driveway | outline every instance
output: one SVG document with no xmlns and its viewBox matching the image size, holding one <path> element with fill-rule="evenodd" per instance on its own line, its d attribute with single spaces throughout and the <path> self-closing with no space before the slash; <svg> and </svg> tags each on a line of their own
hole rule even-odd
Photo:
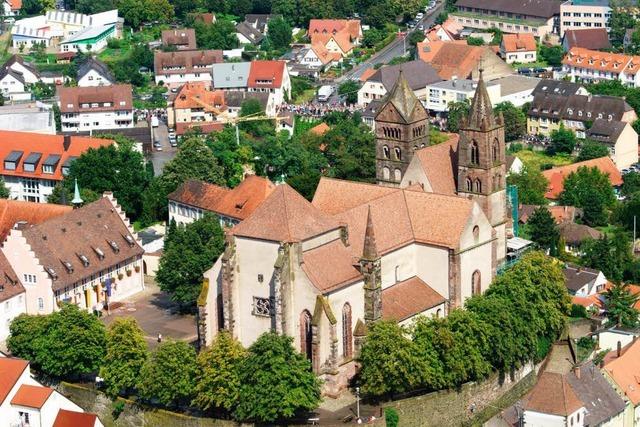
<svg viewBox="0 0 640 427">
<path fill-rule="evenodd" d="M 153 279 L 147 275 L 145 282 L 146 289 L 126 300 L 115 304 L 116 308 L 112 309 L 109 315 L 104 315 L 100 318 L 107 326 L 117 318 L 129 316 L 135 318 L 139 325 L 143 330 L 147 341 L 150 347 L 156 347 L 158 333 L 162 334 L 163 339 L 170 338 L 190 342 L 197 341 L 197 334 L 195 316 L 191 315 L 179 314 L 167 294 L 161 291 Z"/>
</svg>

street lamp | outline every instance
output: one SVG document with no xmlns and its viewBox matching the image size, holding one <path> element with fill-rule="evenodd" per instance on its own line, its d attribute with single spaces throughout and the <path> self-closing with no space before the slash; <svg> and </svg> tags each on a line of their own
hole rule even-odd
<svg viewBox="0 0 640 427">
<path fill-rule="evenodd" d="M 361 425 L 362 421 L 360 417 L 360 388 L 358 387 L 357 386 L 355 390 L 356 392 L 356 401 L 357 409 L 356 407 L 357 415 L 357 421 L 359 425 L 360 423 Z"/>
</svg>

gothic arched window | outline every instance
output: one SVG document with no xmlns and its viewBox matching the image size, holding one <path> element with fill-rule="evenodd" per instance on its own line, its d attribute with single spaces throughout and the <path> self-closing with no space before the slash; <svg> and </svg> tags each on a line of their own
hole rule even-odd
<svg viewBox="0 0 640 427">
<path fill-rule="evenodd" d="M 473 272 L 472 277 L 472 295 L 477 295 L 481 293 L 481 274 L 479 270 L 477 270 Z"/>
<path fill-rule="evenodd" d="M 475 243 L 477 243 L 479 240 L 479 235 L 480 229 L 479 231 L 479 226 L 475 225 L 477 226 L 474 226 L 472 231 Z"/>
<path fill-rule="evenodd" d="M 390 178 L 390 169 L 387 167 L 383 167 L 383 179 L 385 180 L 389 180 Z"/>
<path fill-rule="evenodd" d="M 478 145 L 476 141 L 473 141 L 470 146 L 470 160 L 472 164 L 479 164 L 479 149 Z"/>
<path fill-rule="evenodd" d="M 385 159 L 389 159 L 390 157 L 390 152 L 389 147 L 385 145 L 382 150 L 383 150 L 383 156 Z"/>
<path fill-rule="evenodd" d="M 497 139 L 498 138 L 494 139 L 492 150 L 492 157 L 494 162 L 498 161 L 499 157 L 499 143 Z"/>
<path fill-rule="evenodd" d="M 466 187 L 467 191 L 471 192 L 473 190 L 472 185 L 472 181 L 470 177 L 467 177 L 466 180 Z"/>
<path fill-rule="evenodd" d="M 394 172 L 394 177 L 395 181 L 400 182 L 402 177 L 402 173 L 401 173 L 400 169 L 395 169 Z"/>
<path fill-rule="evenodd" d="M 306 355 L 307 359 L 312 360 L 312 333 L 311 320 L 312 318 L 310 312 L 304 309 L 300 315 L 300 345 L 301 353 Z"/>
<path fill-rule="evenodd" d="M 481 179 L 476 179 L 475 182 L 475 192 L 477 193 L 481 193 L 482 191 L 482 184 L 480 180 Z"/>
<path fill-rule="evenodd" d="M 352 341 L 352 312 L 351 307 L 349 303 L 345 303 L 343 307 L 342 314 L 342 333 L 343 355 L 345 359 L 352 357 L 352 347 L 353 349 Z"/>
<path fill-rule="evenodd" d="M 397 160 L 402 160 L 401 151 L 401 149 L 397 147 L 394 148 L 394 153 Z"/>
</svg>

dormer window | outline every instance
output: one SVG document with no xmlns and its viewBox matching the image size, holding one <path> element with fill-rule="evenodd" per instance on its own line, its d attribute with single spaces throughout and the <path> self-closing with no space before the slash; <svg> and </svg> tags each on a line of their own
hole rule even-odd
<svg viewBox="0 0 640 427">
<path fill-rule="evenodd" d="M 124 237 L 127 242 L 131 247 L 135 246 L 135 240 L 129 235 L 125 235 Z"/>
<path fill-rule="evenodd" d="M 88 258 L 84 255 L 82 254 L 78 254 L 78 256 L 82 263 L 84 267 L 88 267 L 90 263 Z"/>
<path fill-rule="evenodd" d="M 105 255 L 103 251 L 99 248 L 95 247 L 93 249 L 96 254 L 100 260 L 104 259 Z"/>
<path fill-rule="evenodd" d="M 573 114 L 573 110 L 572 109 L 568 109 L 567 112 L 570 116 L 571 115 Z"/>
<path fill-rule="evenodd" d="M 120 249 L 118 244 L 114 241 L 112 240 L 108 240 L 108 242 L 112 249 L 115 253 L 118 253 Z"/>
<path fill-rule="evenodd" d="M 18 164 L 23 155 L 23 151 L 12 151 L 4 160 L 4 169 L 9 170 L 16 170 Z"/>
<path fill-rule="evenodd" d="M 46 267 L 46 270 L 51 279 L 56 280 L 57 280 L 58 277 L 56 272 L 55 271 L 52 267 Z"/>
<path fill-rule="evenodd" d="M 68 273 L 73 273 L 74 270 L 72 264 L 68 261 L 61 261 Z"/>
<path fill-rule="evenodd" d="M 581 117 L 582 117 L 582 113 L 583 115 L 582 111 L 578 111 L 578 116 Z"/>
</svg>

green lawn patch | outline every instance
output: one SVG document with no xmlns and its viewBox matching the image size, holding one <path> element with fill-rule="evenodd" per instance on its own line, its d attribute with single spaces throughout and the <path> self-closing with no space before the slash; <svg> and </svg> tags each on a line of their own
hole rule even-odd
<svg viewBox="0 0 640 427">
<path fill-rule="evenodd" d="M 526 165 L 537 170 L 543 170 L 545 165 L 562 166 L 573 163 L 575 159 L 569 155 L 563 154 L 559 154 L 551 156 L 542 151 L 522 150 L 514 154 L 517 157 Z"/>
</svg>

